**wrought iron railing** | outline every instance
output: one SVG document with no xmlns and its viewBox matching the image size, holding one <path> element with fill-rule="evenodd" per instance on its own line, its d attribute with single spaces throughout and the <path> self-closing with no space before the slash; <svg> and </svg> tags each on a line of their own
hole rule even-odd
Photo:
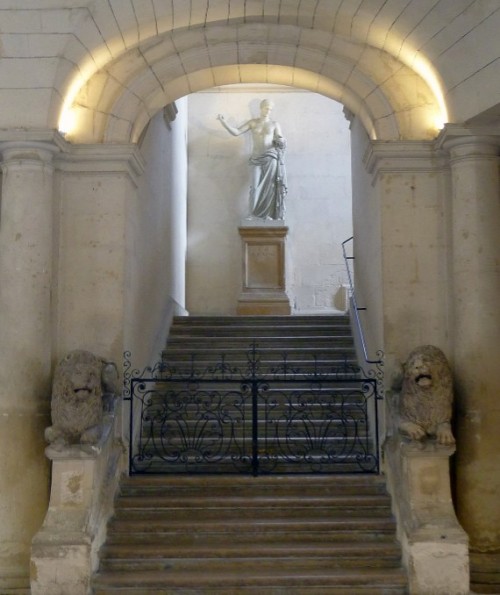
<svg viewBox="0 0 500 595">
<path fill-rule="evenodd" d="M 254 475 L 276 473 L 377 473 L 379 469 L 378 406 L 378 382 L 376 377 L 365 377 L 361 369 L 346 356 L 340 363 L 333 365 L 317 355 L 308 362 L 294 363 L 287 353 L 283 353 L 279 362 L 266 362 L 257 344 L 251 344 L 245 358 L 238 367 L 228 363 L 223 353 L 210 365 L 199 363 L 194 355 L 186 361 L 172 365 L 162 362 L 141 372 L 131 370 L 130 354 L 125 354 L 125 399 L 130 402 L 130 473 L 246 473 Z"/>
</svg>

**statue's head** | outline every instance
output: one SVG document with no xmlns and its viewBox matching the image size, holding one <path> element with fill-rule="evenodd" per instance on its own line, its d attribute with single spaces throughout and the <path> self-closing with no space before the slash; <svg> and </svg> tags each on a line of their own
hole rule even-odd
<svg viewBox="0 0 500 595">
<path fill-rule="evenodd" d="M 273 109 L 274 105 L 274 103 L 267 99 L 265 99 L 261 101 L 260 106 L 260 110 L 262 114 L 266 113 L 268 114 Z"/>
</svg>

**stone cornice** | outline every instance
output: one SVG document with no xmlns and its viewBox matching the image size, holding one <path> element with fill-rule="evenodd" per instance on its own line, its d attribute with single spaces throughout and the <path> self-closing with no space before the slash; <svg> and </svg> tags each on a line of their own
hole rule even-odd
<svg viewBox="0 0 500 595">
<path fill-rule="evenodd" d="M 65 172 L 78 173 L 127 173 L 136 186 L 138 179 L 144 170 L 145 164 L 137 145 L 133 144 L 78 144 L 69 146 L 69 150 L 58 155 L 57 162 L 57 169 Z"/>
<path fill-rule="evenodd" d="M 427 172 L 432 173 L 446 169 L 447 161 L 445 153 L 440 149 L 436 149 L 434 141 L 371 141 L 363 158 L 366 169 L 372 176 L 372 185 L 376 183 L 379 176 L 388 173 L 400 173 Z"/>
<path fill-rule="evenodd" d="M 137 145 L 129 143 L 117 144 L 73 144 L 67 141 L 58 131 L 50 129 L 0 129 L 0 150 L 15 147 L 31 147 L 35 149 L 48 149 L 54 153 L 54 165 L 57 170 L 74 173 L 126 173 L 137 186 L 138 179 L 145 169 L 144 161 Z"/>
<path fill-rule="evenodd" d="M 452 144 L 462 142 L 474 142 L 480 138 L 490 140 L 490 144 L 498 144 L 500 147 L 500 126 L 473 126 L 469 127 L 462 124 L 446 124 L 434 142 L 437 149 L 447 149 Z"/>
<path fill-rule="evenodd" d="M 0 143 L 11 142 L 40 143 L 53 144 L 59 151 L 65 151 L 69 144 L 59 132 L 54 129 L 22 128 L 8 129 L 4 128 L 0 130 Z"/>
</svg>

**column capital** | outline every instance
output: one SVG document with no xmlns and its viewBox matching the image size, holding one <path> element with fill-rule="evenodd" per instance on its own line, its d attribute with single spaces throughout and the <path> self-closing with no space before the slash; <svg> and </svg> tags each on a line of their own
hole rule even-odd
<svg viewBox="0 0 500 595">
<path fill-rule="evenodd" d="M 2 167 L 4 168 L 11 163 L 37 165 L 51 164 L 53 160 L 54 155 L 60 151 L 59 147 L 50 142 L 37 141 L 13 140 L 9 141 L 0 142 L 0 152 L 2 156 Z"/>
<path fill-rule="evenodd" d="M 500 128 L 492 127 L 469 127 L 464 125 L 452 124 L 447 124 L 441 132 L 436 140 L 436 148 L 445 150 L 449 152 L 452 158 L 475 157 L 495 157 L 499 155 L 500 149 Z"/>
</svg>

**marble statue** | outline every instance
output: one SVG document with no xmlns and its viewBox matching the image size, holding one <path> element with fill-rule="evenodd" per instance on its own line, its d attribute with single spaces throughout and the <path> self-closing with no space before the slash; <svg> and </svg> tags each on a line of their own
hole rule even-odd
<svg viewBox="0 0 500 595">
<path fill-rule="evenodd" d="M 285 206 L 284 201 L 287 191 L 286 171 L 284 161 L 284 154 L 286 146 L 279 123 L 271 119 L 270 115 L 273 108 L 273 103 L 265 98 L 260 104 L 260 116 L 250 120 L 237 128 L 229 125 L 223 115 L 219 114 L 217 118 L 227 131 L 235 137 L 250 131 L 252 136 L 253 147 L 251 156 L 249 160 L 252 170 L 252 175 L 250 189 L 250 218 L 255 218 L 267 220 L 280 220 L 284 218 Z"/>
<path fill-rule="evenodd" d="M 417 348 L 412 351 L 403 367 L 402 383 L 400 392 L 399 413 L 399 428 L 400 432 L 413 440 L 422 440 L 428 436 L 435 437 L 438 443 L 449 446 L 455 443 L 451 428 L 453 394 L 451 370 L 444 354 L 438 347 L 426 345 Z"/>
<path fill-rule="evenodd" d="M 67 446 L 75 444 L 95 445 L 101 437 L 103 417 L 104 412 L 112 407 L 110 401 L 114 399 L 118 390 L 118 372 L 115 364 L 104 360 L 87 351 L 81 350 L 76 350 L 70 352 L 56 367 L 53 381 L 51 407 L 52 426 L 45 429 L 45 437 L 53 449 L 61 450 Z"/>
</svg>

